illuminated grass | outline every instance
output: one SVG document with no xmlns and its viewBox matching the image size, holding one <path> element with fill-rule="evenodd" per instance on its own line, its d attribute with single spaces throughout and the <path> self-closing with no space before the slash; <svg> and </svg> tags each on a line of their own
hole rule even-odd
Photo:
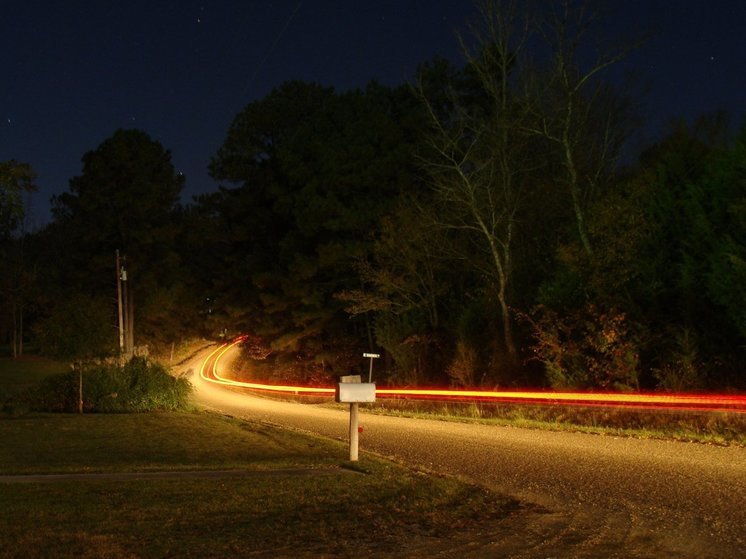
<svg viewBox="0 0 746 559">
<path fill-rule="evenodd" d="M 472 422 L 539 429 L 560 430 L 633 437 L 668 439 L 715 444 L 746 446 L 746 414 L 740 413 L 667 411 L 661 410 L 652 411 L 607 407 L 603 408 L 560 406 L 541 406 L 477 403 L 451 403 L 403 400 L 381 400 L 374 405 L 366 406 L 365 411 L 372 413 L 453 421 Z"/>
<path fill-rule="evenodd" d="M 139 471 L 249 468 L 258 469 L 329 465 L 338 463 L 344 453 L 335 449 L 321 439 L 307 438 L 301 439 L 292 433 L 263 426 L 196 412 L 189 413 L 113 414 L 31 414 L 11 420 L 0 421 L 0 441 L 0 473 L 128 472 Z"/>
<path fill-rule="evenodd" d="M 96 480 L 0 485 L 0 557 L 191 557 L 367 555 L 394 553 L 425 538 L 447 541 L 460 530 L 471 530 L 515 511 L 516 503 L 451 479 L 434 478 L 364 455 L 356 467 L 362 474 L 343 469 L 322 477 L 300 477 L 279 473 L 270 477 L 214 478 L 196 477 L 187 479 Z M 285 468 L 337 468 L 345 465 L 347 447 L 342 443 L 203 413 L 169 413 L 125 415 L 40 415 L 0 420 L 0 473 L 171 470 L 205 470 L 235 468 L 264 471 Z"/>
</svg>

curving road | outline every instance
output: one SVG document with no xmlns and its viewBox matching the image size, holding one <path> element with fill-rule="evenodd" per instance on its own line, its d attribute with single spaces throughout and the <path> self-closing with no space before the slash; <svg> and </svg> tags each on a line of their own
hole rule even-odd
<svg viewBox="0 0 746 559">
<path fill-rule="evenodd" d="M 518 519 L 510 519 L 487 535 L 477 554 L 499 557 L 664 557 L 725 558 L 746 557 L 746 448 L 602 436 L 370 415 L 361 410 L 361 452 L 368 451 L 435 472 L 463 477 L 502 493 L 512 495 L 527 504 Z M 212 384 L 195 375 L 196 400 L 204 406 L 234 415 L 341 439 L 347 438 L 348 413 L 335 409 L 263 399 Z M 219 365 L 226 368 L 231 362 L 228 353 Z"/>
</svg>

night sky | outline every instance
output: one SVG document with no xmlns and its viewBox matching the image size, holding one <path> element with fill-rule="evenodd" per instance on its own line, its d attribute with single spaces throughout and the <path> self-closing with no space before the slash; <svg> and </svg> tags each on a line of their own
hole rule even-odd
<svg viewBox="0 0 746 559">
<path fill-rule="evenodd" d="M 175 168 L 186 176 L 185 203 L 196 193 L 214 191 L 218 185 L 207 175 L 207 164 L 222 142 L 232 118 L 250 102 L 261 98 L 285 80 L 298 79 L 334 86 L 338 91 L 365 86 L 372 78 L 391 86 L 410 81 L 418 65 L 437 55 L 460 61 L 455 35 L 476 13 L 470 0 L 343 0 L 219 1 L 169 0 L 85 1 L 0 0 L 0 120 L 0 161 L 11 159 L 30 163 L 37 172 L 39 192 L 32 196 L 32 225 L 42 225 L 49 220 L 49 197 L 67 189 L 69 179 L 81 172 L 81 155 L 97 146 L 118 128 L 141 128 L 171 151 Z M 643 99 L 646 123 L 644 143 L 655 139 L 672 117 L 691 119 L 704 112 L 722 108 L 732 113 L 735 125 L 741 125 L 746 105 L 746 3 L 739 0 L 615 0 L 608 4 L 612 15 L 603 31 L 609 39 L 651 31 L 654 37 L 627 59 L 613 75 L 632 74 L 649 90 Z"/>
</svg>

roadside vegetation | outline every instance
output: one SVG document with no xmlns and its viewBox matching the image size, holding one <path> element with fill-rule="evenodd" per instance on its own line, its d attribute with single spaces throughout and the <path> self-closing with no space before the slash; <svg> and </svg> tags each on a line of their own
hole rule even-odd
<svg viewBox="0 0 746 559">
<path fill-rule="evenodd" d="M 659 410 L 654 411 L 611 407 L 553 406 L 506 404 L 382 400 L 373 405 L 367 405 L 365 411 L 372 413 L 453 421 L 482 423 L 536 429 L 571 431 L 613 436 L 663 439 L 710 444 L 746 446 L 746 414 L 736 413 Z"/>
<path fill-rule="evenodd" d="M 375 404 L 365 404 L 360 408 L 365 412 L 370 413 L 453 421 L 482 423 L 536 429 L 574 431 L 604 435 L 662 439 L 726 445 L 746 445 L 746 414 L 709 411 L 694 411 L 669 409 L 651 410 L 617 406 L 545 405 L 460 401 L 445 401 L 415 399 L 379 398 Z M 231 363 L 232 377 L 240 381 L 273 383 L 282 380 L 264 360 L 255 360 L 248 356 L 250 349 L 244 348 L 240 356 Z M 282 394 L 253 393 L 259 396 L 319 405 L 338 406 L 329 397 Z"/>
<path fill-rule="evenodd" d="M 578 432 L 608 436 L 646 438 L 708 444 L 746 446 L 746 414 L 702 411 L 658 410 L 654 411 L 617 407 L 557 406 L 475 402 L 453 402 L 395 399 L 380 399 L 374 404 L 362 404 L 360 410 L 364 413 L 471 423 L 489 424 L 520 428 Z M 299 403 L 340 407 L 328 397 L 281 395 L 270 395 L 255 392 L 254 396 L 294 401 Z"/>
<path fill-rule="evenodd" d="M 613 407 L 554 406 L 476 402 L 445 402 L 413 400 L 380 399 L 376 404 L 363 406 L 363 410 L 370 413 L 500 425 L 535 429 L 575 431 L 602 435 L 653 438 L 713 444 L 746 446 L 746 414 L 665 410 L 653 411 Z M 189 409 L 189 384 L 186 378 L 175 378 L 167 374 L 165 365 L 137 359 L 122 367 L 103 366 L 89 367 L 84 374 L 84 412 L 124 412 Z M 64 364 L 39 357 L 27 356 L 21 359 L 0 359 L 0 407 L 6 414 L 21 415 L 30 411 L 77 411 L 78 376 Z M 249 370 L 271 379 L 272 370 L 265 361 L 248 359 L 245 354 L 234 363 L 236 378 L 246 380 L 250 377 Z M 179 346 L 174 360 L 167 354 L 161 356 L 161 363 L 172 361 L 183 362 L 210 344 L 202 340 Z M 285 395 L 281 398 L 302 403 L 336 406 L 328 398 Z"/>
<path fill-rule="evenodd" d="M 188 409 L 191 385 L 187 379 L 172 377 L 162 365 L 137 356 L 124 364 L 102 362 L 79 365 L 76 370 L 58 373 L 55 368 L 49 369 L 49 361 L 39 361 L 48 364 L 39 371 L 27 370 L 25 375 L 15 372 L 9 376 L 24 388 L 5 400 L 4 408 L 7 412 L 19 414 L 28 411 L 67 412 L 138 412 Z M 36 384 L 28 383 L 28 379 L 39 380 Z M 12 364 L 8 369 L 13 371 Z"/>
</svg>

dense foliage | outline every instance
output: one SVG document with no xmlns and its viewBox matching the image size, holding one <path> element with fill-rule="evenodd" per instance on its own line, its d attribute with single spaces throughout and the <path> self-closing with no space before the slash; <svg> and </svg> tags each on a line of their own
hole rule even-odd
<svg viewBox="0 0 746 559">
<path fill-rule="evenodd" d="M 436 58 L 422 65 L 414 84 L 390 88 L 373 82 L 364 89 L 341 92 L 313 83 L 290 81 L 247 105 L 235 118 L 209 167 L 220 187 L 183 208 L 176 203 L 185 178 L 174 172 L 169 152 L 140 130 L 120 130 L 83 158 L 83 173 L 71 180 L 69 191 L 55 199 L 55 221 L 33 235 L 3 237 L 3 250 L 17 255 L 15 271 L 3 270 L 4 285 L 15 285 L 13 304 L 31 309 L 35 336 L 44 351 L 73 360 L 101 357 L 116 348 L 117 312 L 114 253 L 126 254 L 139 345 L 163 346 L 188 336 L 251 333 L 277 378 L 327 383 L 333 375 L 365 368 L 362 351 L 382 351 L 378 381 L 401 384 L 512 385 L 623 389 L 743 388 L 746 359 L 746 131 L 734 135 L 722 115 L 671 124 L 670 133 L 622 167 L 618 162 L 635 120 L 633 99 L 605 80 L 606 70 L 625 55 L 625 49 L 605 53 L 592 43 L 585 11 L 548 11 L 531 20 L 512 2 L 510 11 L 490 9 L 487 2 L 481 29 L 462 39 L 466 57 L 461 67 Z M 12 299 L 4 289 L 4 309 Z"/>
<path fill-rule="evenodd" d="M 0 269 L 0 340 L 8 339 L 11 343 L 13 356 L 17 356 L 23 352 L 25 301 L 31 288 L 33 271 L 25 264 L 24 243 L 22 237 L 26 232 L 24 194 L 34 191 L 35 174 L 29 163 L 20 163 L 14 160 L 0 162 L 0 260 L 1 264 Z"/>
<path fill-rule="evenodd" d="M 122 366 L 102 364 L 89 366 L 82 371 L 83 401 L 83 409 L 87 412 L 115 413 L 182 410 L 187 409 L 191 385 L 187 379 L 171 377 L 161 365 L 147 361 L 143 358 L 134 358 Z M 80 379 L 78 370 L 71 372 L 48 377 L 41 382 L 40 386 L 24 396 L 30 408 L 37 411 L 58 412 L 78 412 L 79 385 Z"/>
</svg>

